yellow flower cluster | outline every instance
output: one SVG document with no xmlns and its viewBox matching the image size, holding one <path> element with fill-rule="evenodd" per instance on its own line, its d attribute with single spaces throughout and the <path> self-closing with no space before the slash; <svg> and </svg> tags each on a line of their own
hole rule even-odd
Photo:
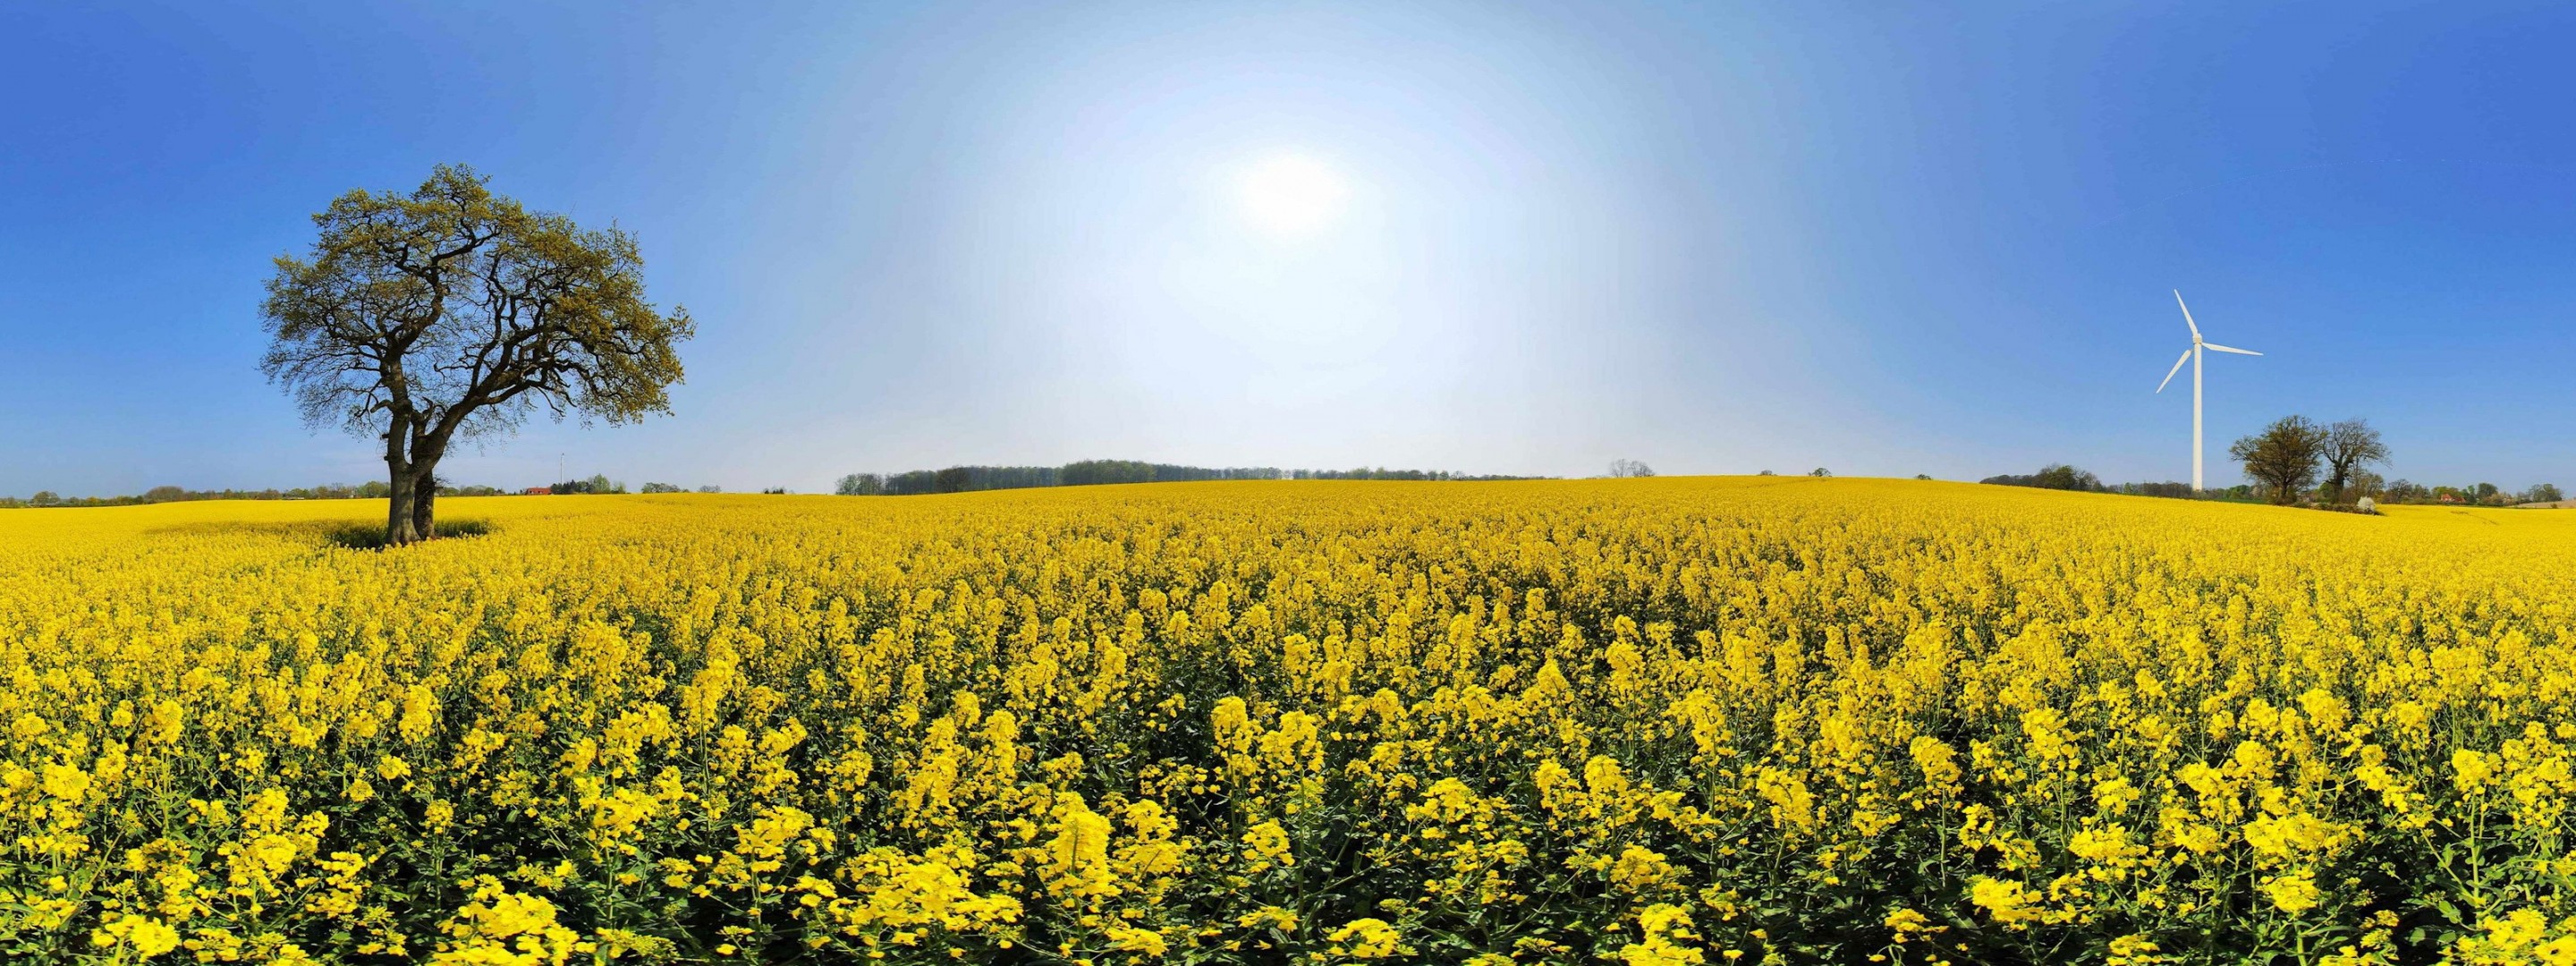
<svg viewBox="0 0 2576 966">
<path fill-rule="evenodd" d="M 213 503 L 0 513 L 0 954 L 9 962 L 800 962 L 1225 963 L 2239 962 L 2576 962 L 2576 514 L 2398 507 L 2384 517 L 1918 482 L 1762 478 L 1503 483 L 1240 482 L 867 499 L 685 495 L 444 500 L 491 532 L 379 554 L 332 543 L 364 503 Z"/>
</svg>

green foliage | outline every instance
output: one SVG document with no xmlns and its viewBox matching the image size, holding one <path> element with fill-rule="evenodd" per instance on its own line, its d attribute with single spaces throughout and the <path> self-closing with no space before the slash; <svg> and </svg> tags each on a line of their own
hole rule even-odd
<svg viewBox="0 0 2576 966">
<path fill-rule="evenodd" d="M 2328 440 L 2328 430 L 2302 416 L 2292 415 L 2276 420 L 2260 433 L 2239 439 L 2229 449 L 2231 457 L 2241 462 L 2245 475 L 2263 486 L 2272 502 L 2286 505 L 2297 501 L 2300 495 L 2316 482 Z"/>
</svg>

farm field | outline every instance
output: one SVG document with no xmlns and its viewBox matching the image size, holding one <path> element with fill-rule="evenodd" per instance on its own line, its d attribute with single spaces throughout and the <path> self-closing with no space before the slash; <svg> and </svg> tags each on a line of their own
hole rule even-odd
<svg viewBox="0 0 2576 966">
<path fill-rule="evenodd" d="M 382 502 L 202 503 L 0 514 L 0 953 L 9 962 L 329 962 L 1708 963 L 2576 961 L 2576 513 L 2391 507 L 2385 517 L 1957 484 L 1796 477 L 1500 483 L 1253 482 L 1074 488 L 902 498 L 677 495 L 440 500 L 443 518 L 485 521 L 490 532 L 383 553 L 335 545 L 334 528 L 383 518 Z"/>
</svg>

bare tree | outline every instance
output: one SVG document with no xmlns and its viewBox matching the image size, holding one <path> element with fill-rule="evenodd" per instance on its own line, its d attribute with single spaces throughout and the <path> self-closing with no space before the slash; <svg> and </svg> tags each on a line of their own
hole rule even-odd
<svg viewBox="0 0 2576 966">
<path fill-rule="evenodd" d="M 2345 492 L 2357 473 L 2367 466 L 2387 462 L 2390 454 L 2378 431 L 2358 417 L 2334 423 L 2325 429 L 2321 452 L 2326 469 L 2326 498 L 2333 503 L 2344 503 Z"/>
<path fill-rule="evenodd" d="M 2279 504 L 2291 504 L 2314 480 L 2327 431 L 2305 417 L 2293 415 L 2277 420 L 2260 433 L 2237 440 L 2230 448 L 2230 455 L 2241 462 L 2246 476 L 2268 487 L 2272 501 Z"/>
<path fill-rule="evenodd" d="M 1610 464 L 1609 475 L 1614 478 L 1630 478 L 1651 477 L 1656 474 L 1648 465 L 1636 460 L 1624 459 L 1616 459 Z"/>
<path fill-rule="evenodd" d="M 261 311 L 273 341 L 262 369 L 295 397 L 309 426 L 338 423 L 353 434 L 381 439 L 389 478 L 388 544 L 433 537 L 437 465 L 456 443 L 508 434 L 540 407 L 559 420 L 571 414 L 622 425 L 668 409 L 667 387 L 683 377 L 675 346 L 695 334 L 684 308 L 663 315 L 644 299 L 640 254 L 632 236 L 618 229 L 584 230 L 562 215 L 527 212 L 517 201 L 488 192 L 485 179 L 463 165 L 441 165 L 411 194 L 350 191 L 313 218 L 320 234 L 307 259 L 280 256 Z"/>
</svg>

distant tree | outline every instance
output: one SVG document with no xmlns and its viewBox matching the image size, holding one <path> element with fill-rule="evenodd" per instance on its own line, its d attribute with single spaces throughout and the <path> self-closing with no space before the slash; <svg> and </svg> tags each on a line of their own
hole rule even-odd
<svg viewBox="0 0 2576 966">
<path fill-rule="evenodd" d="M 2386 462 L 2391 455 L 2379 432 L 2368 425 L 2365 420 L 2355 418 L 2337 422 L 2325 428 L 2320 455 L 2325 464 L 2324 496 L 2328 502 L 2338 504 L 2347 502 L 2345 492 L 2356 472 L 2367 466 Z"/>
<path fill-rule="evenodd" d="M 648 494 L 682 493 L 686 490 L 678 485 L 654 482 L 647 482 L 642 487 L 640 492 Z"/>
<path fill-rule="evenodd" d="M 850 496 L 867 496 L 884 495 L 886 491 L 886 479 L 881 473 L 854 473 L 846 475 L 839 480 L 835 491 L 837 495 Z"/>
<path fill-rule="evenodd" d="M 1652 477 L 1656 473 L 1647 465 L 1640 461 L 1628 459 L 1618 459 L 1611 462 L 1608 475 L 1613 478 L 1633 478 Z"/>
<path fill-rule="evenodd" d="M 2091 491 L 2102 488 L 2099 479 L 2093 474 L 2065 464 L 2050 464 L 2042 469 L 2035 477 L 2034 485 L 2043 488 L 2064 490 Z"/>
<path fill-rule="evenodd" d="M 441 165 L 410 194 L 351 191 L 312 218 L 320 234 L 307 258 L 279 257 L 261 310 L 272 341 L 262 369 L 295 397 L 309 426 L 337 423 L 352 433 L 383 440 L 389 496 L 387 543 L 406 544 L 434 534 L 435 469 L 457 442 L 508 434 L 540 405 L 558 420 L 569 414 L 622 425 L 668 409 L 667 388 L 683 376 L 675 346 L 695 333 L 685 309 L 663 314 L 645 300 L 639 250 L 632 236 L 616 228 L 585 230 L 563 215 L 528 212 L 515 200 L 492 194 L 471 167 Z"/>
<path fill-rule="evenodd" d="M 2554 484 L 2546 483 L 2541 483 L 2535 485 L 2523 494 L 2521 502 L 2531 503 L 2558 502 L 2565 499 L 2560 490 Z"/>
<path fill-rule="evenodd" d="M 2285 505 L 2294 502 L 2316 479 L 2326 439 L 2326 430 L 2305 417 L 2293 415 L 2277 420 L 2260 433 L 2242 438 L 2230 446 L 2230 455 L 2241 463 L 2245 474 L 2265 487 L 2272 502 Z"/>
</svg>

